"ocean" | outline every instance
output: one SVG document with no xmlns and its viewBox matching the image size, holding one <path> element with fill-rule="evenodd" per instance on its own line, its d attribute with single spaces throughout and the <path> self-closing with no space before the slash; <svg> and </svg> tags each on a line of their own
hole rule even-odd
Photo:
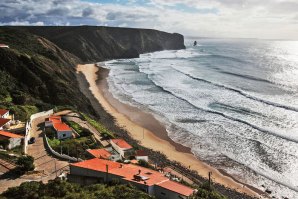
<svg viewBox="0 0 298 199">
<path fill-rule="evenodd" d="M 139 58 L 133 59 L 112 60 L 105 63 L 105 67 L 111 70 L 108 79 L 109 89 L 113 96 L 122 102 L 134 106 L 151 113 L 157 119 L 166 126 L 169 136 L 172 140 L 190 148 L 193 153 L 200 159 L 217 168 L 222 169 L 241 181 L 254 186 L 259 189 L 272 191 L 271 196 L 294 198 L 298 198 L 298 41 L 282 41 L 243 39 L 197 39 L 198 45 L 192 46 L 193 40 L 186 40 L 187 49 L 165 51 L 143 54 Z"/>
</svg>

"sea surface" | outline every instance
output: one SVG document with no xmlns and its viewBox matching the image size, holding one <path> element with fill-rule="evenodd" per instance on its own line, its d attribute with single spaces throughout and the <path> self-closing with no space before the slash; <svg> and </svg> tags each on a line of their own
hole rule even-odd
<svg viewBox="0 0 298 199">
<path fill-rule="evenodd" d="M 173 50 L 142 54 L 140 58 L 108 61 L 105 67 L 111 70 L 108 78 L 109 88 L 113 95 L 122 102 L 138 107 L 143 110 L 151 113 L 166 126 L 170 138 L 177 142 L 189 147 L 198 158 L 216 167 L 224 170 L 243 182 L 250 184 L 262 190 L 269 189 L 275 197 L 298 198 L 298 41 L 284 41 L 225 39 L 198 39 L 195 47 L 191 45 L 193 41 L 186 40 L 186 50 Z"/>
</svg>

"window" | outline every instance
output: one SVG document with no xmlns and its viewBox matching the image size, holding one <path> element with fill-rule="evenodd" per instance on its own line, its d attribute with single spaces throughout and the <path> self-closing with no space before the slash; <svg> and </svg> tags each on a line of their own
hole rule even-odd
<svg viewBox="0 0 298 199">
<path fill-rule="evenodd" d="M 66 137 L 66 136 L 65 132 L 63 135 L 62 133 L 62 137 Z"/>
<path fill-rule="evenodd" d="M 163 192 L 161 192 L 161 195 L 167 195 Z"/>
</svg>

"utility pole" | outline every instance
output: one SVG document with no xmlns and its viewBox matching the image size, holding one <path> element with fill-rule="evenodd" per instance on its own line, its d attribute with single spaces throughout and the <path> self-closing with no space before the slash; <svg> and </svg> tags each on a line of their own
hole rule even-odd
<svg viewBox="0 0 298 199">
<path fill-rule="evenodd" d="M 211 178 L 212 172 L 209 172 L 208 175 L 209 189 L 210 192 L 211 190 Z"/>
<path fill-rule="evenodd" d="M 54 159 L 55 169 L 56 177 L 57 179 L 57 172 L 56 159 Z"/>
</svg>

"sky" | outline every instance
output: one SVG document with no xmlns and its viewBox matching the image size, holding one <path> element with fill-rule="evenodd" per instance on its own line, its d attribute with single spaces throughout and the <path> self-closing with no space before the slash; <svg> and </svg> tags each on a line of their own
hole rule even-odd
<svg viewBox="0 0 298 199">
<path fill-rule="evenodd" d="M 176 0 L 0 0 L 0 25 L 57 25 L 61 26 L 78 25 L 90 25 L 124 27 L 145 28 L 156 29 L 169 32 L 177 32 L 187 36 L 210 37 L 249 38 L 298 40 L 298 0 L 186 0 L 182 1 Z"/>
</svg>

